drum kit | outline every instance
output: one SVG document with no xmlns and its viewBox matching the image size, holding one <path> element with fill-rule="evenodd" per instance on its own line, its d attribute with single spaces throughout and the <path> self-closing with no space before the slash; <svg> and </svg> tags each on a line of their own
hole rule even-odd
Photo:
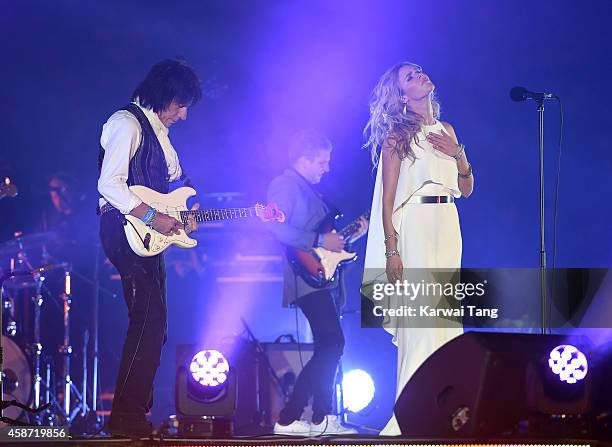
<svg viewBox="0 0 612 447">
<path fill-rule="evenodd" d="M 82 373 L 83 381 L 77 385 L 74 381 L 73 348 L 71 341 L 71 307 L 73 299 L 72 266 L 70 262 L 59 262 L 48 252 L 59 240 L 54 231 L 29 234 L 16 233 L 11 240 L 0 243 L 0 299 L 1 307 L 0 324 L 2 332 L 0 350 L 2 401 L 0 408 L 0 427 L 6 424 L 17 425 L 53 425 L 70 426 L 78 419 L 90 421 L 94 419 L 94 426 L 100 423 L 96 414 L 97 360 L 97 342 L 94 353 L 93 393 L 87 384 L 88 344 L 89 334 L 86 330 L 83 338 Z M 62 341 L 60 347 L 46 341 L 43 335 L 45 327 L 51 319 L 60 319 L 51 325 L 55 333 L 62 331 Z M 88 394 L 93 397 L 93 403 L 88 403 Z"/>
</svg>

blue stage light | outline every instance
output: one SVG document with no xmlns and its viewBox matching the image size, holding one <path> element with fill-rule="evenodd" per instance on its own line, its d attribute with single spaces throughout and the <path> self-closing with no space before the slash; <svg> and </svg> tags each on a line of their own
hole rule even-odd
<svg viewBox="0 0 612 447">
<path fill-rule="evenodd" d="M 375 389 L 374 383 L 370 375 L 366 372 L 360 369 L 355 369 L 344 374 L 342 383 L 344 407 L 349 411 L 354 412 L 359 412 L 368 406 L 374 397 Z"/>
<path fill-rule="evenodd" d="M 571 345 L 559 345 L 550 352 L 549 365 L 554 374 L 558 375 L 560 381 L 572 384 L 576 383 L 586 377 L 588 370 L 588 363 L 585 355 L 575 347 Z"/>
<path fill-rule="evenodd" d="M 230 367 L 228 362 L 220 352 L 215 350 L 203 350 L 194 355 L 191 361 L 189 369 L 194 380 L 201 385 L 205 387 L 215 387 L 224 384 L 227 380 Z"/>
</svg>

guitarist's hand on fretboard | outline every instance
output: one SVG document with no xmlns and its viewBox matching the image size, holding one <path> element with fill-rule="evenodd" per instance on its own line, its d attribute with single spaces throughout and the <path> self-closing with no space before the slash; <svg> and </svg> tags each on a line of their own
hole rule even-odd
<svg viewBox="0 0 612 447">
<path fill-rule="evenodd" d="M 334 232 L 327 233 L 321 234 L 322 240 L 321 246 L 326 249 L 330 251 L 336 252 L 340 252 L 344 249 L 346 242 L 340 235 Z"/>
<path fill-rule="evenodd" d="M 363 216 L 362 216 L 356 221 L 359 225 L 359 229 L 354 233 L 350 239 L 349 243 L 353 243 L 354 242 L 366 234 L 368 230 L 369 226 L 369 220 L 367 219 Z"/>
<path fill-rule="evenodd" d="M 185 230 L 187 234 L 189 234 L 193 232 L 198 230 L 198 224 L 193 216 L 189 216 L 187 219 L 187 222 L 185 226 Z M 196 202 L 191 209 L 192 210 L 198 210 L 200 207 L 200 203 Z"/>
</svg>

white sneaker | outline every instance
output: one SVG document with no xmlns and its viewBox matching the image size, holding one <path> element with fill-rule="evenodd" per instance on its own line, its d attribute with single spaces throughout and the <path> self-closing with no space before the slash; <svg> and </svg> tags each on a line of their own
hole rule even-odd
<svg viewBox="0 0 612 447">
<path fill-rule="evenodd" d="M 274 434 L 278 435 L 295 436 L 303 436 L 307 437 L 310 436 L 311 430 L 311 423 L 306 421 L 301 420 L 297 420 L 288 425 L 282 425 L 277 422 L 274 427 Z"/>
<path fill-rule="evenodd" d="M 343 426 L 338 420 L 337 416 L 333 415 L 327 415 L 324 419 L 320 424 L 316 424 L 312 423 L 311 426 L 310 436 L 335 435 L 351 435 L 359 433 L 354 429 Z"/>
</svg>

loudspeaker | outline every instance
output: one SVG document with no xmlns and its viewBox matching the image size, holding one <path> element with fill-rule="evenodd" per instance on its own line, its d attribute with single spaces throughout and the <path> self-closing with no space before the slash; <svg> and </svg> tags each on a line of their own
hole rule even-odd
<svg viewBox="0 0 612 447">
<path fill-rule="evenodd" d="M 314 350 L 313 344 L 297 343 L 263 343 L 264 352 L 272 370 L 268 370 L 261 388 L 262 393 L 261 400 L 264 411 L 265 419 L 265 423 L 269 426 L 273 426 L 278 419 L 280 412 L 284 406 L 288 397 L 292 394 L 295 382 L 303 367 L 312 357 Z M 312 409 L 310 405 L 305 410 L 304 417 L 307 419 L 312 416 Z M 277 382 L 274 378 L 272 371 L 279 381 Z"/>
<path fill-rule="evenodd" d="M 494 436 L 518 434 L 531 434 L 528 426 L 541 426 L 543 420 L 551 421 L 553 414 L 580 421 L 591 409 L 594 378 L 592 368 L 583 380 L 573 383 L 562 382 L 551 370 L 548 363 L 551 351 L 560 345 L 568 344 L 568 337 L 553 335 L 470 332 L 453 339 L 435 352 L 422 364 L 406 385 L 396 403 L 394 410 L 403 435 L 427 437 L 463 437 Z M 573 337 L 569 342 L 589 357 L 589 344 L 586 339 Z"/>
</svg>

